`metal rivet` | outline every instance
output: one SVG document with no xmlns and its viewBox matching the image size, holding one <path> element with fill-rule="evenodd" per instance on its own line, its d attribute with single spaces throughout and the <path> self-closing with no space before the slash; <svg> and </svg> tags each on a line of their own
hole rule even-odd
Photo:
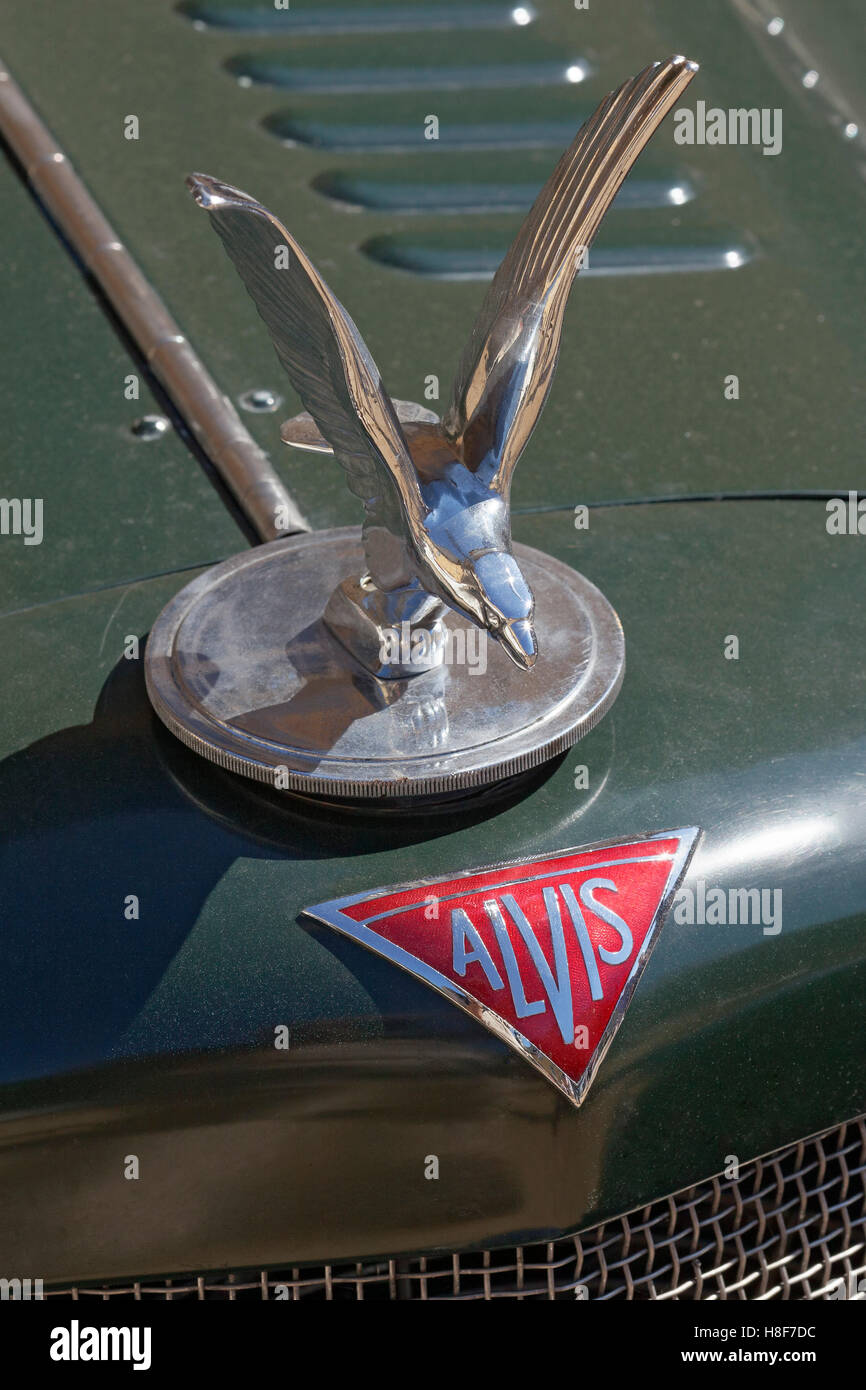
<svg viewBox="0 0 866 1390">
<path fill-rule="evenodd" d="M 239 399 L 239 403 L 242 409 L 254 413 L 271 413 L 277 410 L 282 403 L 282 398 L 267 388 L 254 388 L 242 394 Z"/>
<path fill-rule="evenodd" d="M 131 427 L 132 433 L 139 439 L 143 441 L 153 441 L 161 438 L 170 430 L 170 423 L 166 417 L 150 414 L 142 417 L 134 422 Z"/>
</svg>

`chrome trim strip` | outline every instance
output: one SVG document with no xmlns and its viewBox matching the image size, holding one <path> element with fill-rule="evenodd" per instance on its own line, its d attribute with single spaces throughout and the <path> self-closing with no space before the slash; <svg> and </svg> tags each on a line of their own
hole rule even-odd
<svg viewBox="0 0 866 1390">
<path fill-rule="evenodd" d="M 628 863 L 638 863 L 661 862 L 671 858 L 671 854 L 657 854 L 653 855 L 634 856 L 603 861 L 592 865 L 592 869 L 601 869 Z M 538 874 L 491 885 L 489 891 L 500 892 L 504 889 L 522 885 L 526 883 L 544 881 L 556 877 L 561 873 L 561 869 L 555 868 L 544 874 Z M 368 926 L 373 923 L 406 911 L 405 904 L 364 919 L 364 923 Z M 466 896 L 466 889 L 459 893 L 437 896 L 439 904 Z M 474 877 L 473 873 L 459 877 Z M 570 856 L 556 855 L 556 859 Z"/>
<path fill-rule="evenodd" d="M 22 92 L 0 60 L 0 133 L 16 156 L 31 187 L 98 284 L 185 423 L 229 489 L 260 539 L 266 541 L 311 529 L 268 458 L 243 425 L 231 402 L 221 391 L 153 289 Z M 288 524 L 277 527 L 277 515 Z"/>
<path fill-rule="evenodd" d="M 551 851 L 548 855 L 540 851 L 515 859 L 509 858 L 484 865 L 455 870 L 449 874 L 416 879 L 396 885 L 382 886 L 354 894 L 345 895 L 304 910 L 307 913 L 315 913 L 320 906 L 340 909 L 383 896 L 390 892 L 405 891 L 434 886 L 460 878 L 472 878 L 541 862 L 549 862 L 570 857 L 577 853 L 585 854 L 639 843 L 648 845 L 693 833 L 696 837 L 700 832 L 697 826 L 644 834 L 640 833 L 614 838 L 608 838 L 575 847 Z M 658 855 L 662 859 L 668 855 Z"/>
</svg>

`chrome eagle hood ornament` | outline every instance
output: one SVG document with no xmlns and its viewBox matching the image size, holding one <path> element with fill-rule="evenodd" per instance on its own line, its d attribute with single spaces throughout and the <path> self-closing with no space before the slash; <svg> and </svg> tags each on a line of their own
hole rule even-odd
<svg viewBox="0 0 866 1390">
<path fill-rule="evenodd" d="M 379 642 L 375 632 L 399 622 L 434 624 L 447 606 L 490 634 L 520 668 L 531 668 L 537 655 L 533 594 L 511 550 L 510 491 L 514 470 L 539 417 L 553 379 L 568 293 L 604 214 L 635 159 L 692 78 L 698 66 L 679 56 L 651 65 L 609 95 L 583 127 L 550 176 L 492 282 L 459 365 L 450 405 L 441 423 L 402 420 L 355 325 L 285 226 L 256 199 L 210 176 L 195 173 L 187 181 L 199 205 L 207 211 L 271 335 L 278 357 L 322 437 L 346 472 L 350 489 L 364 501 L 366 574 L 341 589 L 325 619 L 364 664 L 377 670 Z"/>
<path fill-rule="evenodd" d="M 223 562 L 187 585 L 160 615 L 148 642 L 145 667 L 148 691 L 159 716 L 178 737 L 213 762 L 279 787 L 340 799 L 446 797 L 524 772 L 570 746 L 597 723 L 615 700 L 624 675 L 624 639 L 617 615 L 602 594 L 575 569 L 511 539 L 510 492 L 513 474 L 550 390 L 569 291 L 603 216 L 632 164 L 697 71 L 697 65 L 677 56 L 650 66 L 606 97 L 558 162 L 491 283 L 457 372 L 445 417 L 391 399 L 352 320 L 284 225 L 256 199 L 212 177 L 198 173 L 187 180 L 198 204 L 207 211 L 266 326 L 305 412 L 282 426 L 285 442 L 333 454 L 365 508 L 364 525 L 285 537 Z M 485 661 L 468 662 L 469 638 L 478 636 Z"/>
</svg>

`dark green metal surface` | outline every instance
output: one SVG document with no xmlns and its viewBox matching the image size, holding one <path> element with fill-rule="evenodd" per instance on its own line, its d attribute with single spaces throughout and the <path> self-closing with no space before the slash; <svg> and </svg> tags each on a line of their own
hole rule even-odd
<svg viewBox="0 0 866 1390">
<path fill-rule="evenodd" d="M 0 803 L 13 818 L 4 855 L 3 1125 L 0 1186 L 17 1197 L 2 1215 L 2 1246 L 56 1279 L 311 1258 L 502 1238 L 586 1223 L 720 1170 L 731 1152 L 746 1158 L 857 1112 L 866 1100 L 863 1036 L 866 946 L 861 662 L 852 659 L 862 564 L 858 539 L 827 536 L 823 504 L 779 502 L 601 508 L 580 537 L 566 512 L 520 521 L 518 538 L 580 565 L 617 604 L 629 639 L 629 672 L 615 711 L 542 782 L 498 810 L 391 817 L 317 813 L 222 773 L 181 748 L 150 714 L 138 663 L 116 660 L 121 629 L 144 632 L 178 581 L 166 578 L 129 588 L 120 625 L 107 592 L 6 620 L 15 731 L 0 769 Z M 359 947 L 297 918 L 304 905 L 329 896 L 611 837 L 697 822 L 705 832 L 688 881 L 783 889 L 783 931 L 770 937 L 759 926 L 687 927 L 669 919 L 631 1008 L 585 1105 L 576 1113 L 544 1081 L 446 1001 Z M 125 1154 L 141 1156 L 142 1181 L 122 1180 Z M 423 1158 L 440 1155 L 440 1183 L 424 1182 Z M 740 634 L 740 661 L 723 659 L 727 633 Z M 274 1028 L 291 1027 L 290 1051 L 274 1051 Z M 590 768 L 590 791 L 574 790 L 574 765 Z M 128 893 L 140 897 L 139 921 L 123 918 Z"/>
<path fill-rule="evenodd" d="M 496 260 L 518 228 L 520 214 L 347 212 L 311 186 L 336 174 L 419 186 L 436 180 L 473 189 L 497 173 L 510 186 L 538 185 L 599 96 L 650 60 L 681 49 L 703 64 L 689 103 L 783 108 L 783 150 L 774 158 L 750 148 L 676 146 L 670 118 L 636 169 L 635 180 L 660 169 L 693 183 L 698 195 L 682 207 L 613 208 L 597 244 L 599 259 L 616 250 L 639 269 L 657 253 L 738 250 L 750 260 L 738 269 L 580 278 L 570 305 L 555 388 L 516 478 L 516 507 L 648 495 L 847 487 L 860 467 L 864 277 L 861 249 L 866 193 L 859 171 L 862 149 L 830 123 L 824 88 L 847 90 L 835 71 L 851 67 L 850 45 L 863 42 L 855 8 L 842 7 L 847 23 L 819 27 L 823 81 L 809 91 L 735 5 L 698 7 L 688 1 L 574 7 L 569 0 L 543 0 L 536 23 L 477 32 L 268 34 L 221 28 L 200 29 L 162 0 L 67 0 L 61 45 L 56 8 L 8 0 L 3 28 L 4 56 L 218 379 L 233 397 L 255 384 L 283 385 L 266 333 L 182 181 L 190 169 L 202 169 L 252 191 L 282 216 L 358 323 L 394 396 L 421 399 L 428 375 L 439 377 L 442 405 L 484 286 L 393 270 L 388 262 L 433 266 Z M 279 415 L 252 421 L 258 440 L 271 451 L 314 525 L 351 523 L 356 513 L 340 477 L 279 445 Z M 330 91 L 258 83 L 242 88 L 227 67 L 247 54 L 269 61 L 287 55 L 296 74 L 330 71 Z M 283 146 L 267 126 L 321 140 L 336 127 L 363 141 L 355 150 Z M 519 73 L 536 62 L 564 72 L 576 59 L 586 61 L 591 75 L 578 85 Z M 499 152 L 452 145 L 466 128 L 482 125 Z M 363 91 L 345 91 L 348 79 L 367 67 L 380 73 Z M 434 73 L 463 64 L 467 71 L 456 89 Z M 740 375 L 740 401 L 724 400 L 724 377 Z M 424 120 L 439 116 L 440 142 L 423 141 Z M 125 115 L 139 115 L 140 139 L 123 138 Z M 347 8 L 324 4 L 292 6 L 288 26 L 303 12 Z M 492 65 L 505 71 L 499 86 L 482 83 Z M 388 152 L 388 140 L 418 142 L 407 152 Z M 421 85 L 412 68 L 435 74 Z M 401 89 L 377 93 L 384 80 Z"/>
<path fill-rule="evenodd" d="M 2 209 L 4 351 L 2 392 L 4 420 L 0 460 L 0 496 L 43 500 L 43 543 L 26 544 L 23 536 L 0 535 L 0 613 L 194 564 L 207 563 L 242 546 L 244 537 L 200 468 L 175 433 L 154 442 L 141 442 L 130 428 L 144 414 L 161 412 L 140 366 L 132 360 L 52 228 L 4 158 L 0 146 L 0 197 Z M 126 379 L 132 373 L 139 378 L 139 400 L 125 399 Z"/>
<path fill-rule="evenodd" d="M 784 151 L 676 148 L 668 126 L 630 181 L 645 191 L 610 216 L 598 254 L 625 253 L 633 274 L 584 278 L 573 293 L 557 384 L 516 479 L 517 538 L 579 567 L 616 605 L 627 635 L 628 673 L 614 712 L 567 757 L 497 804 L 401 817 L 330 812 L 271 795 L 194 758 L 159 725 L 147 704 L 139 660 L 122 656 L 127 634 L 143 636 L 192 569 L 242 547 L 240 532 L 180 439 L 138 444 L 127 428 L 153 401 L 124 402 L 123 377 L 135 368 L 62 246 L 10 173 L 3 186 L 7 300 L 6 435 L 1 493 L 45 497 L 46 539 L 38 548 L 0 537 L 2 592 L 0 1099 L 0 1242 L 6 1266 L 61 1280 L 248 1265 L 497 1241 L 575 1227 L 631 1207 L 866 1109 L 864 775 L 863 538 L 828 536 L 821 500 L 594 507 L 588 533 L 573 529 L 573 503 L 720 491 L 845 491 L 860 478 L 862 379 L 862 153 L 829 119 L 857 99 L 855 11 L 841 4 L 839 30 L 823 31 L 805 3 L 790 6 L 834 100 L 807 89 L 738 6 L 548 4 L 535 25 L 462 35 L 200 31 L 160 0 L 68 0 L 60 45 L 56 9 L 8 0 L 0 50 L 227 393 L 282 383 L 263 328 L 181 181 L 196 166 L 248 187 L 282 214 L 358 321 L 394 395 L 419 399 L 430 372 L 446 387 L 484 286 L 428 274 L 504 250 L 520 215 L 489 210 L 540 181 L 597 96 L 650 59 L 680 49 L 703 62 L 694 99 L 784 108 Z M 783 931 L 667 925 L 619 1034 L 579 1113 L 483 1029 L 414 980 L 297 914 L 327 897 L 588 842 L 694 824 L 705 832 L 689 881 L 783 889 Z M 286 53 L 298 70 L 444 64 L 459 65 L 483 49 L 495 65 L 586 59 L 593 72 L 584 84 L 350 94 L 238 86 L 224 65 L 237 55 Z M 277 416 L 245 418 L 318 526 L 358 520 L 337 467 L 280 449 Z M 648 253 L 738 246 L 747 262 L 740 269 L 647 274 Z M 457 203 L 475 188 L 486 210 L 437 213 L 424 201 L 432 181 Z M 427 113 L 440 115 L 441 149 L 413 143 Z M 481 124 L 497 148 L 483 154 L 464 146 Z M 695 194 L 677 208 L 658 201 L 671 185 Z M 723 377 L 740 375 L 741 400 L 724 401 Z M 440 1182 L 423 1180 L 428 1153 L 440 1156 Z M 142 1160 L 138 1183 L 122 1177 L 128 1153 Z M 139 114 L 141 139 L 123 140 L 128 113 Z M 272 1047 L 280 1023 L 292 1030 L 288 1053 Z M 575 765 L 588 765 L 590 790 L 574 789 Z M 741 659 L 725 661 L 723 642 L 738 635 Z M 273 130 L 315 142 L 286 149 Z M 408 252 L 419 274 L 388 268 Z M 129 894 L 140 899 L 139 920 L 123 916 Z"/>
</svg>

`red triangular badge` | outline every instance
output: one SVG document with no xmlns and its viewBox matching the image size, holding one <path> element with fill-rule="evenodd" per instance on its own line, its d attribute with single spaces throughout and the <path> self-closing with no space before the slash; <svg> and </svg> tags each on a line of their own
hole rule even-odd
<svg viewBox="0 0 866 1390">
<path fill-rule="evenodd" d="M 499 865 L 452 877 L 353 895 L 307 908 L 306 913 L 344 933 L 431 985 L 506 1041 L 577 1105 L 581 1103 L 625 1012 L 696 843 L 699 830 L 687 828 L 634 840 L 602 843 L 528 861 Z"/>
</svg>

